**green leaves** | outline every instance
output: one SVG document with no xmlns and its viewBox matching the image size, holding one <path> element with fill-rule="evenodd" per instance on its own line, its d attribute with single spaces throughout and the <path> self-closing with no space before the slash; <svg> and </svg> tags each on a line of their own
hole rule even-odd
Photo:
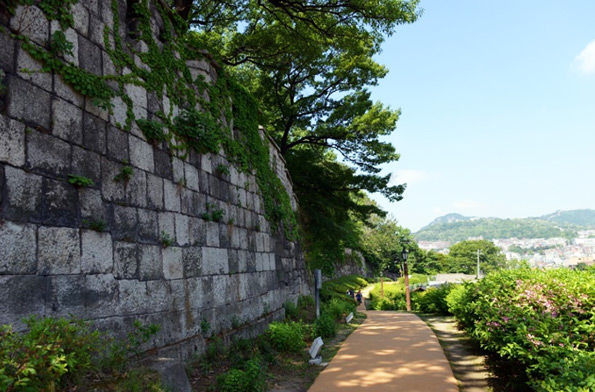
<svg viewBox="0 0 595 392">
<path fill-rule="evenodd" d="M 467 284 L 460 290 L 453 291 L 447 300 L 451 310 L 462 324 L 485 348 L 507 358 L 517 361 L 525 366 L 532 387 L 537 390 L 549 391 L 572 390 L 587 390 L 594 380 L 589 375 L 595 374 L 595 329 L 592 322 L 595 294 L 595 270 L 575 271 L 564 269 L 542 271 L 538 270 L 520 269 L 501 271 L 491 274 L 475 284 Z"/>
</svg>

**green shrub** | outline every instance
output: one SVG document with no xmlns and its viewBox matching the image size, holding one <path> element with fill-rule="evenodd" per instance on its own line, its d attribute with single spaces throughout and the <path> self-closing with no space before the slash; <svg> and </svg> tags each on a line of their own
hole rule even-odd
<svg viewBox="0 0 595 392">
<path fill-rule="evenodd" d="M 322 313 L 315 323 L 314 330 L 314 336 L 320 336 L 323 338 L 333 338 L 336 334 L 336 323 L 332 316 L 326 313 Z"/>
<path fill-rule="evenodd" d="M 225 373 L 218 378 L 218 385 L 220 390 L 226 392 L 260 392 L 266 390 L 266 373 L 259 358 L 254 358 L 245 362 L 243 369 L 235 368 Z"/>
<path fill-rule="evenodd" d="M 295 320 L 297 321 L 298 312 L 298 308 L 296 304 L 295 305 L 292 301 L 288 301 L 284 303 L 285 317 L 290 320 Z"/>
<path fill-rule="evenodd" d="M 269 325 L 269 331 L 271 343 L 276 350 L 283 352 L 298 352 L 306 347 L 306 344 L 304 340 L 304 331 L 301 323 L 293 322 L 284 323 L 278 322 L 274 322 Z"/>
<path fill-rule="evenodd" d="M 0 390 L 26 391 L 31 390 L 53 390 L 72 383 L 92 369 L 97 366 L 91 355 L 98 353 L 100 346 L 100 337 L 97 331 L 92 332 L 86 323 L 80 320 L 71 320 L 50 318 L 40 318 L 32 316 L 23 320 L 29 331 L 22 335 L 13 331 L 7 324 L 0 329 Z"/>
<path fill-rule="evenodd" d="M 330 315 L 334 320 L 339 321 L 343 320 L 350 312 L 355 312 L 356 308 L 356 304 L 351 298 L 345 297 L 334 297 L 322 306 L 322 312 Z"/>
<path fill-rule="evenodd" d="M 384 298 L 382 297 L 381 290 L 381 284 L 376 284 L 374 288 L 370 293 L 370 300 L 369 307 L 375 310 L 405 310 L 406 308 L 405 291 L 404 286 L 395 282 L 385 283 L 383 284 L 384 290 Z"/>
<path fill-rule="evenodd" d="M 413 293 L 411 301 L 412 303 L 413 310 L 417 312 L 430 313 L 435 313 L 445 315 L 450 314 L 446 299 L 451 290 L 453 289 L 454 285 L 444 285 L 439 287 L 432 287 L 427 289 L 426 291 Z"/>
<path fill-rule="evenodd" d="M 81 188 L 86 187 L 91 187 L 95 185 L 93 180 L 87 177 L 79 175 L 72 174 L 68 174 L 68 182 L 74 186 L 77 187 Z"/>
<path fill-rule="evenodd" d="M 541 391 L 589 391 L 595 389 L 595 273 L 591 271 L 577 271 L 562 269 L 542 271 L 526 269 L 500 271 L 490 274 L 477 283 L 464 285 L 462 289 L 453 290 L 447 299 L 450 309 L 465 328 L 484 348 L 501 356 L 517 361 L 526 367 L 526 372 L 532 387 Z"/>
</svg>

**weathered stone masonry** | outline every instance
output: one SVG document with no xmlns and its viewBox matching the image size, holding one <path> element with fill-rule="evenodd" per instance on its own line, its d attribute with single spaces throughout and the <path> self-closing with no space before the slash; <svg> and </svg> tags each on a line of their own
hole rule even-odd
<svg viewBox="0 0 595 392">
<path fill-rule="evenodd" d="M 37 72 L 42 66 L 21 47 L 21 42 L 10 37 L 10 31 L 25 35 L 33 42 L 46 48 L 56 22 L 49 22 L 39 8 L 20 6 L 12 18 L 1 14 L 0 23 L 7 29 L 0 33 L 0 324 L 9 323 L 22 329 L 21 319 L 27 315 L 66 316 L 70 314 L 93 321 L 96 326 L 120 334 L 130 331 L 134 320 L 157 323 L 163 328 L 149 345 L 176 357 L 185 358 L 195 351 L 203 351 L 207 335 L 233 330 L 246 336 L 259 332 L 269 321 L 283 317 L 283 303 L 309 291 L 306 270 L 299 245 L 272 231 L 264 216 L 263 201 L 254 177 L 238 171 L 222 154 L 190 154 L 185 160 L 173 155 L 166 146 L 149 144 L 135 125 L 129 133 L 120 128 L 126 119 L 126 107 L 120 98 L 113 98 L 113 112 L 97 108 L 54 73 Z M 73 6 L 74 26 L 66 31 L 66 38 L 75 45 L 69 61 L 99 76 L 117 72 L 104 47 L 104 26 L 113 26 L 112 2 L 87 0 Z M 146 118 L 160 110 L 168 113 L 172 104 L 167 96 L 158 97 L 133 84 L 125 86 L 136 118 Z M 194 78 L 202 74 L 207 81 L 218 78 L 214 67 L 205 60 L 188 63 Z M 271 143 L 271 162 L 291 195 L 291 185 L 278 152 Z M 94 186 L 78 188 L 68 182 L 69 173 L 92 178 Z M 224 211 L 224 218 L 220 223 L 201 218 L 208 205 Z M 113 181 L 127 160 L 134 172 L 128 183 Z M 88 229 L 88 221 L 106 221 L 105 232 Z M 162 248 L 163 232 L 174 240 L 170 247 Z M 216 172 L 219 164 L 229 166 L 229 175 Z M 208 322 L 209 332 L 203 331 Z"/>
</svg>

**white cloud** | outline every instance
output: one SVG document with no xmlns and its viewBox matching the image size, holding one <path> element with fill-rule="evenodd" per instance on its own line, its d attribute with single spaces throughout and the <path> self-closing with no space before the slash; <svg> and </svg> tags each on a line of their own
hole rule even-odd
<svg viewBox="0 0 595 392">
<path fill-rule="evenodd" d="M 579 55 L 575 57 L 574 64 L 578 68 L 581 73 L 586 74 L 595 74 L 595 40 L 593 40 L 585 47 Z"/>
<path fill-rule="evenodd" d="M 470 212 L 483 207 L 484 206 L 482 202 L 471 200 L 461 200 L 454 202 L 453 205 L 457 210 L 464 212 Z"/>
<path fill-rule="evenodd" d="M 391 175 L 391 178 L 389 182 L 389 185 L 409 184 L 417 182 L 421 182 L 429 177 L 427 173 L 422 171 L 416 170 L 411 170 L 406 169 L 402 170 L 399 170 Z"/>
</svg>

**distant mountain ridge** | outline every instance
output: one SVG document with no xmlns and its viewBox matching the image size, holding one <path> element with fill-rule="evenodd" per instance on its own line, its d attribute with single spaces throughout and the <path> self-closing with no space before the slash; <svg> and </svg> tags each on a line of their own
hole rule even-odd
<svg viewBox="0 0 595 392">
<path fill-rule="evenodd" d="M 539 217 L 515 219 L 487 218 L 467 217 L 460 214 L 450 214 L 437 218 L 428 225 L 420 229 L 415 235 L 417 241 L 448 241 L 455 242 L 465 240 L 471 237 L 481 237 L 485 239 L 518 238 L 540 238 L 563 237 L 574 237 L 577 231 L 591 228 L 595 230 L 595 210 L 581 209 L 582 210 L 559 211 Z"/>
</svg>

